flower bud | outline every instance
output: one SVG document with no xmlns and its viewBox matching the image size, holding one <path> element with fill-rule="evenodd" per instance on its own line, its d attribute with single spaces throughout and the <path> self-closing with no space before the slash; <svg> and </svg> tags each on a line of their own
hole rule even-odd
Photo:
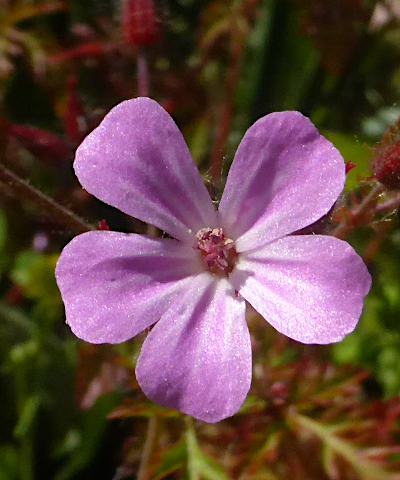
<svg viewBox="0 0 400 480">
<path fill-rule="evenodd" d="M 375 178 L 389 190 L 396 190 L 400 189 L 400 119 L 396 125 L 388 129 L 379 145 L 374 148 L 372 157 L 371 168 Z"/>
<path fill-rule="evenodd" d="M 124 2 L 122 16 L 124 37 L 127 44 L 141 46 L 147 46 L 155 44 L 159 41 L 161 33 L 159 17 L 158 17 L 153 0 L 125 0 Z"/>
<path fill-rule="evenodd" d="M 373 162 L 373 170 L 375 178 L 390 190 L 400 189 L 400 142 L 393 145 L 381 146 L 376 149 L 377 156 Z"/>
<path fill-rule="evenodd" d="M 104 231 L 109 231 L 110 229 L 105 219 L 101 220 L 98 224 L 98 229 Z"/>
</svg>

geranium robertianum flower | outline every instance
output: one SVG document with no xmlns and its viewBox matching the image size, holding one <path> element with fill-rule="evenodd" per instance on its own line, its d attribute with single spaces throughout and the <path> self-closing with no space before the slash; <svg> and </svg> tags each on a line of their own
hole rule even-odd
<svg viewBox="0 0 400 480">
<path fill-rule="evenodd" d="M 337 342 L 354 329 L 362 310 L 363 299 L 370 287 L 370 276 L 362 260 L 346 242 L 328 236 L 291 234 L 319 219 L 331 208 L 344 186 L 345 166 L 341 155 L 316 129 L 310 121 L 298 112 L 273 113 L 258 120 L 246 133 L 235 156 L 217 213 L 179 130 L 169 115 L 153 99 L 137 98 L 117 105 L 78 148 L 74 165 L 76 174 L 85 189 L 103 201 L 130 215 L 160 228 L 174 238 L 158 238 L 107 231 L 94 231 L 77 236 L 64 248 L 55 273 L 65 306 L 67 322 L 78 337 L 91 343 L 119 343 L 131 338 L 154 324 L 143 345 L 136 369 L 137 380 L 146 395 L 160 405 L 174 408 L 208 422 L 216 422 L 237 412 L 247 395 L 251 381 L 251 345 L 245 317 L 245 299 L 278 331 L 300 342 L 322 344 Z"/>
</svg>

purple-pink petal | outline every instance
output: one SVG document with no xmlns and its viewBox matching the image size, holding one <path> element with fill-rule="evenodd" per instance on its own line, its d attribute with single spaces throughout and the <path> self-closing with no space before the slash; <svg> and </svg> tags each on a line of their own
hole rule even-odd
<svg viewBox="0 0 400 480">
<path fill-rule="evenodd" d="M 77 150 L 74 166 L 77 177 L 86 190 L 103 201 L 138 219 L 156 226 L 178 239 L 191 242 L 197 231 L 207 226 L 216 227 L 216 214 L 209 195 L 196 167 L 181 133 L 168 113 L 156 102 L 148 98 L 138 98 L 123 102 L 112 109 L 97 128 L 86 138 Z"/>
<path fill-rule="evenodd" d="M 237 239 L 236 247 L 238 251 L 247 251 L 300 229 L 314 222 L 328 212 L 343 189 L 345 177 L 345 167 L 343 159 L 337 149 L 319 133 L 310 120 L 298 112 L 287 111 L 270 114 L 257 121 L 246 133 L 239 147 L 232 165 L 220 204 L 219 213 L 223 225 L 231 238 Z"/>
<path fill-rule="evenodd" d="M 340 341 L 355 328 L 362 311 L 364 298 L 370 289 L 371 279 L 365 264 L 349 244 L 334 237 L 314 235 L 308 236 L 288 236 L 254 251 L 241 254 L 240 260 L 230 278 L 231 282 L 240 293 L 275 329 L 291 338 L 304 343 L 325 344 Z"/>
<path fill-rule="evenodd" d="M 172 239 L 153 239 L 145 236 L 104 231 L 95 231 L 76 236 L 63 250 L 56 268 L 56 278 L 64 302 L 67 322 L 77 337 L 92 343 L 118 343 L 128 340 L 154 323 L 189 289 L 194 279 L 202 270 L 198 255 L 192 248 Z"/>
<path fill-rule="evenodd" d="M 234 290 L 226 279 L 216 279 L 205 272 L 176 306 L 164 315 L 151 331 L 143 345 L 136 369 L 136 375 L 139 383 L 145 394 L 153 401 L 163 406 L 177 409 L 198 419 L 208 422 L 217 422 L 236 413 L 245 399 L 251 383 L 251 350 L 249 334 L 245 319 L 245 301 L 235 297 Z"/>
</svg>

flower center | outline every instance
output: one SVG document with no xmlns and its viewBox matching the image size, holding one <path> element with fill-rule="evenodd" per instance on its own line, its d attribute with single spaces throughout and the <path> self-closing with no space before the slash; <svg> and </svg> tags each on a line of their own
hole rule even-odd
<svg viewBox="0 0 400 480">
<path fill-rule="evenodd" d="M 199 250 L 208 270 L 212 273 L 227 276 L 231 273 L 235 265 L 237 257 L 237 253 L 235 249 L 233 240 L 225 236 L 222 228 L 212 228 L 208 227 L 200 230 L 196 233 L 197 243 L 195 248 Z"/>
</svg>

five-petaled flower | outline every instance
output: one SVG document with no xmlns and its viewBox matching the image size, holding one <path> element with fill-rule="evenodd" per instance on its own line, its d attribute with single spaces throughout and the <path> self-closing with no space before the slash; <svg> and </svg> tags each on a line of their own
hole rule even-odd
<svg viewBox="0 0 400 480">
<path fill-rule="evenodd" d="M 343 188 L 345 176 L 344 160 L 333 145 L 320 135 L 311 122 L 298 112 L 273 113 L 258 120 L 246 133 L 235 155 L 217 213 L 182 136 L 172 119 L 155 101 L 145 97 L 126 101 L 116 106 L 78 148 L 74 165 L 76 174 L 85 189 L 103 201 L 168 233 L 172 238 L 158 238 L 107 231 L 95 231 L 76 236 L 63 250 L 56 269 L 57 280 L 65 305 L 67 322 L 78 337 L 91 343 L 119 343 L 131 338 L 154 324 L 143 345 L 136 369 L 137 379 L 146 396 L 161 405 L 174 408 L 207 422 L 216 422 L 232 415 L 239 409 L 249 390 L 252 370 L 250 338 L 245 318 L 245 299 L 278 331 L 300 342 L 322 344 L 340 341 L 354 329 L 362 310 L 363 300 L 370 287 L 370 276 L 362 260 L 347 243 L 329 236 L 292 234 L 328 213 Z"/>
</svg>

